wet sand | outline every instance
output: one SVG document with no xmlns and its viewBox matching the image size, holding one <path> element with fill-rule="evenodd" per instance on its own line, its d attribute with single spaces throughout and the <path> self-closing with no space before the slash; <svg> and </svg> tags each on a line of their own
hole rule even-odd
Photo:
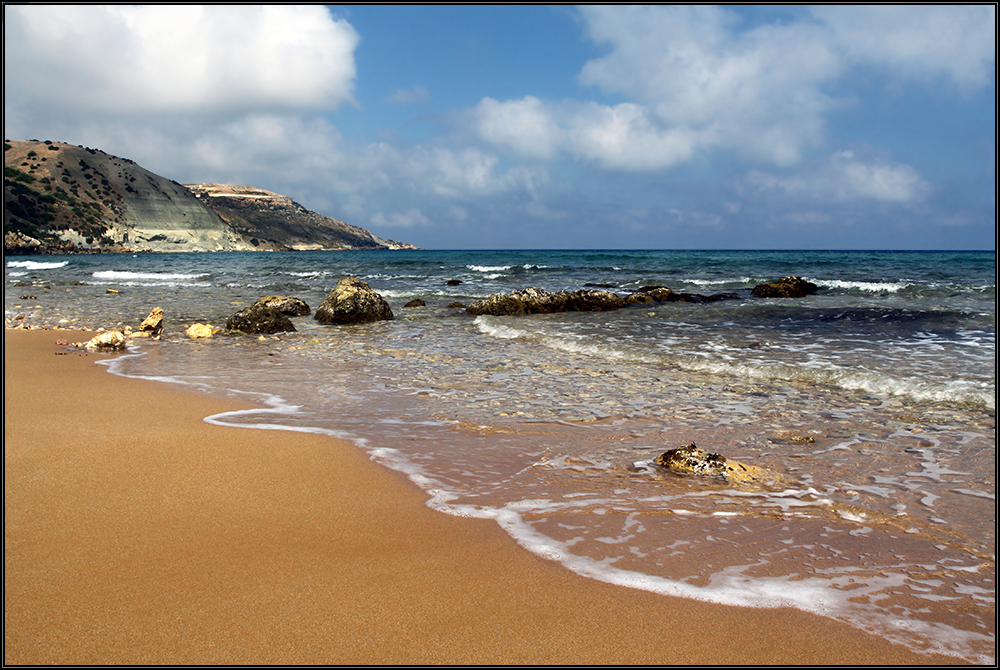
<svg viewBox="0 0 1000 670">
<path fill-rule="evenodd" d="M 425 507 L 423 494 L 396 474 L 368 461 L 353 445 L 317 435 L 212 426 L 201 420 L 209 414 L 248 407 L 159 383 L 115 377 L 94 361 L 107 356 L 64 350 L 55 340 L 85 341 L 89 333 L 4 330 L 5 559 L 5 664 L 936 664 L 957 662 L 949 657 L 921 655 L 831 620 L 789 609 L 761 610 L 722 606 L 667 597 L 587 580 L 520 548 L 492 522 L 444 516 Z"/>
</svg>

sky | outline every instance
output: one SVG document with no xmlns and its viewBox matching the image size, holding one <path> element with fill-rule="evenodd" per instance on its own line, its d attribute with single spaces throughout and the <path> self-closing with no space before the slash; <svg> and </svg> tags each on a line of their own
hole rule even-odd
<svg viewBox="0 0 1000 670">
<path fill-rule="evenodd" d="M 101 149 L 180 183 L 229 183 L 255 186 L 290 196 L 305 207 L 389 238 L 431 249 L 996 249 L 996 11 L 994 5 L 834 6 L 569 6 L 73 5 L 4 5 L 4 136 L 8 139 L 46 139 Z"/>
</svg>

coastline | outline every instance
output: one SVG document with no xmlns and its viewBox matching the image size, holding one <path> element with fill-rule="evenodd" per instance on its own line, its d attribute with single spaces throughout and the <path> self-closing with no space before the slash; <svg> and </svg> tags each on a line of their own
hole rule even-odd
<svg viewBox="0 0 1000 670">
<path fill-rule="evenodd" d="M 212 426 L 201 420 L 209 414 L 250 407 L 153 382 L 115 377 L 93 361 L 107 356 L 64 350 L 55 339 L 86 340 L 94 333 L 5 330 L 5 664 L 273 664 L 883 664 L 956 664 L 961 659 L 916 653 L 835 621 L 789 609 L 755 610 L 676 599 L 587 580 L 521 549 L 491 521 L 449 517 L 426 508 L 423 494 L 392 472 L 370 462 L 355 446 L 326 436 Z"/>
</svg>

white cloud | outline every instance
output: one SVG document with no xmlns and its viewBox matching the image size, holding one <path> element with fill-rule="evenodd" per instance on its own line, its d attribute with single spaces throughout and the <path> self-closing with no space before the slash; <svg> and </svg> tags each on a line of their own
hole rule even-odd
<svg viewBox="0 0 1000 670">
<path fill-rule="evenodd" d="M 586 63 L 579 74 L 580 82 L 628 100 L 614 105 L 575 101 L 544 102 L 533 96 L 507 101 L 484 98 L 471 114 L 479 138 L 528 158 L 546 160 L 561 156 L 582 159 L 611 170 L 650 171 L 673 167 L 714 149 L 732 152 L 752 160 L 785 167 L 800 162 L 809 150 L 823 146 L 826 117 L 841 104 L 825 91 L 860 64 L 882 66 L 898 77 L 946 75 L 962 86 L 987 84 L 995 58 L 995 11 L 989 7 L 829 7 L 789 22 L 746 27 L 736 12 L 715 6 L 598 6 L 580 9 L 586 36 L 609 52 Z"/>
<path fill-rule="evenodd" d="M 837 44 L 852 62 L 873 64 L 884 68 L 897 76 L 923 78 L 946 77 L 962 88 L 976 88 L 988 85 L 993 76 L 996 58 L 996 8 L 992 5 L 942 5 L 883 5 L 823 6 L 811 8 L 812 14 L 831 29 Z"/>
<path fill-rule="evenodd" d="M 348 22 L 334 19 L 324 7 L 293 5 L 266 6 L 114 5 L 5 6 L 5 87 L 21 105 L 46 104 L 111 115 L 186 111 L 200 114 L 237 110 L 252 111 L 331 108 L 350 101 L 355 68 L 353 53 L 359 38 Z"/>
<path fill-rule="evenodd" d="M 863 161 L 855 158 L 853 152 L 845 151 L 834 154 L 820 165 L 793 175 L 780 176 L 757 170 L 751 171 L 745 179 L 742 188 L 746 193 L 760 195 L 775 194 L 798 201 L 829 204 L 868 200 L 889 203 L 911 203 L 923 200 L 929 192 L 929 186 L 912 166 L 884 161 Z"/>
</svg>

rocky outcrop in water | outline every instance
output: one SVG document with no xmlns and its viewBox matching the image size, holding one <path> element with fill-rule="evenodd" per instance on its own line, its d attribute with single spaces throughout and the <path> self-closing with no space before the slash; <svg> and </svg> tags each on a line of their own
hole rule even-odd
<svg viewBox="0 0 1000 670">
<path fill-rule="evenodd" d="M 758 284 L 752 291 L 752 295 L 758 297 L 771 297 L 798 298 L 813 294 L 818 291 L 818 286 L 797 276 L 782 277 L 775 282 Z"/>
<path fill-rule="evenodd" d="M 627 306 L 665 302 L 685 302 L 702 303 L 737 298 L 736 294 L 730 293 L 705 296 L 698 294 L 678 293 L 662 286 L 650 286 L 642 288 L 623 298 L 612 292 L 590 288 L 570 292 L 566 291 L 550 292 L 537 288 L 526 288 L 507 293 L 498 293 L 474 302 L 467 307 L 467 312 L 476 315 L 486 314 L 497 316 L 539 314 L 574 311 L 609 311 Z"/>
<path fill-rule="evenodd" d="M 605 311 L 622 308 L 626 304 L 622 298 L 611 292 L 587 289 L 571 292 L 564 291 L 550 292 L 534 287 L 517 290 L 509 293 L 497 293 L 472 303 L 465 309 L 469 313 L 475 315 L 487 314 L 497 316 L 539 314 L 574 311 Z"/>
<path fill-rule="evenodd" d="M 387 302 L 365 282 L 355 277 L 346 277 L 339 280 L 337 285 L 328 295 L 317 309 L 314 318 L 321 323 L 332 325 L 362 323 L 393 319 L 393 314 Z"/>
<path fill-rule="evenodd" d="M 253 334 L 271 334 L 279 332 L 296 332 L 295 327 L 287 316 L 263 303 L 257 302 L 249 307 L 236 313 L 227 320 L 226 330 L 237 331 Z"/>
</svg>

